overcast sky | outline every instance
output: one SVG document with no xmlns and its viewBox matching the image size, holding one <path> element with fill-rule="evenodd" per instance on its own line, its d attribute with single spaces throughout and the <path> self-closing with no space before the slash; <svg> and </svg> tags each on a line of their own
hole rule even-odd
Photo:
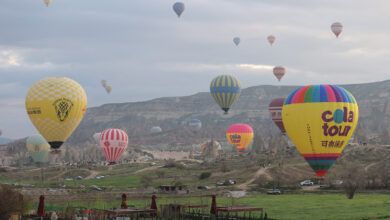
<svg viewBox="0 0 390 220">
<path fill-rule="evenodd" d="M 163 0 L 53 0 L 49 7 L 45 6 L 42 0 L 0 0 L 0 125 L 4 137 L 18 138 L 37 133 L 25 111 L 24 101 L 28 88 L 39 79 L 50 76 L 67 76 L 79 82 L 86 90 L 89 107 L 106 103 L 138 101 L 167 96 L 180 96 L 209 91 L 209 84 L 212 78 L 220 74 L 232 74 L 238 78 L 243 88 L 264 84 L 279 85 L 297 85 L 327 83 L 340 84 L 374 82 L 389 79 L 390 74 L 387 68 L 390 55 L 390 0 L 323 0 L 319 1 L 305 0 L 184 0 L 186 9 L 179 20 L 171 8 L 175 1 Z M 284 65 L 288 71 L 280 84 L 271 73 L 274 65 Z M 344 30 L 337 40 L 330 30 L 330 24 L 338 20 L 344 24 Z M 108 96 L 100 84 L 101 79 L 107 79 L 114 89 Z M 276 35 L 276 40 L 272 48 L 265 38 L 271 34 Z M 241 42 L 237 48 L 231 39 L 237 36 L 241 38 Z"/>
</svg>

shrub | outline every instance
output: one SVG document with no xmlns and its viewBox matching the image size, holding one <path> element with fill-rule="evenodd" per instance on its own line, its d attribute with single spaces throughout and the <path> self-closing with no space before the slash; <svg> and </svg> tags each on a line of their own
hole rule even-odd
<svg viewBox="0 0 390 220">
<path fill-rule="evenodd" d="M 212 173 L 210 172 L 202 172 L 199 177 L 199 179 L 202 179 L 200 180 L 205 179 L 210 177 Z"/>
<path fill-rule="evenodd" d="M 158 170 L 154 173 L 156 174 L 158 178 L 164 178 L 166 174 L 167 173 L 163 170 Z"/>
</svg>

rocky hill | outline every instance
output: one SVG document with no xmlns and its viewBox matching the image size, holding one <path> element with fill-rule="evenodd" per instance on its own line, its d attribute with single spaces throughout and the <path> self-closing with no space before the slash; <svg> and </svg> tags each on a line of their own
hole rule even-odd
<svg viewBox="0 0 390 220">
<path fill-rule="evenodd" d="M 141 102 L 107 104 L 97 107 L 89 108 L 82 122 L 67 142 L 71 144 L 78 145 L 92 143 L 92 135 L 107 128 L 119 128 L 127 131 L 130 138 L 130 145 L 170 145 L 199 143 L 207 139 L 225 140 L 225 132 L 228 126 L 234 123 L 246 123 L 253 127 L 256 132 L 260 132 L 263 136 L 278 135 L 279 131 L 270 119 L 268 111 L 268 105 L 272 99 L 289 95 L 298 86 L 277 86 L 263 85 L 243 89 L 240 98 L 230 111 L 228 115 L 224 115 L 212 98 L 209 93 L 204 92 L 189 96 L 162 98 Z M 390 96 L 390 80 L 380 82 L 348 85 L 340 85 L 352 93 L 358 102 L 360 112 L 359 123 L 368 135 L 379 134 L 390 125 L 390 109 L 389 104 Z M 200 119 L 202 123 L 202 129 L 197 132 L 191 131 L 187 125 L 188 121 L 195 118 Z M 149 130 L 154 126 L 159 126 L 164 130 L 160 133 L 153 133 Z"/>
</svg>

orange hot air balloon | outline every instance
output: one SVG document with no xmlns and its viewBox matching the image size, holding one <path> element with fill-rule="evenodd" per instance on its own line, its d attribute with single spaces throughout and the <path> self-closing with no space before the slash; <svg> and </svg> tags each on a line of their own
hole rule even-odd
<svg viewBox="0 0 390 220">
<path fill-rule="evenodd" d="M 253 138 L 253 130 L 249 125 L 245 124 L 232 124 L 227 130 L 226 135 L 229 142 L 233 147 L 235 144 L 238 150 L 241 155 L 243 152 L 246 148 L 251 142 Z"/>
</svg>

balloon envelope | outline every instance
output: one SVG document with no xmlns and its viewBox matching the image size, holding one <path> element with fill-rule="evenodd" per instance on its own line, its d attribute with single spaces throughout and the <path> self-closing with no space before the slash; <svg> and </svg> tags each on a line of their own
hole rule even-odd
<svg viewBox="0 0 390 220">
<path fill-rule="evenodd" d="M 180 2 L 176 2 L 175 4 L 174 2 L 173 9 L 175 13 L 176 13 L 179 18 L 185 9 L 185 7 L 184 3 Z"/>
<path fill-rule="evenodd" d="M 340 35 L 343 29 L 343 25 L 339 22 L 334 22 L 331 26 L 331 30 L 336 36 L 337 38 Z"/>
<path fill-rule="evenodd" d="M 128 143 L 128 137 L 126 133 L 122 130 L 120 129 L 105 129 L 101 134 L 99 138 L 99 140 L 100 146 L 105 156 L 107 161 L 111 164 L 113 164 L 117 162 L 125 151 L 126 151 Z"/>
<path fill-rule="evenodd" d="M 50 146 L 44 138 L 40 135 L 33 135 L 29 137 L 28 137 L 26 141 L 26 146 L 29 153 L 34 162 L 43 162 L 45 159 L 47 155 L 50 150 Z"/>
<path fill-rule="evenodd" d="M 286 72 L 286 69 L 282 66 L 275 66 L 273 70 L 273 73 L 278 80 L 279 82 L 282 79 Z"/>
<path fill-rule="evenodd" d="M 283 134 L 287 133 L 286 132 L 286 131 L 283 124 L 282 117 L 282 109 L 285 99 L 286 98 L 275 98 L 277 99 L 273 99 L 269 105 L 269 111 L 271 118 L 273 121 L 278 127 L 282 133 Z"/>
<path fill-rule="evenodd" d="M 43 1 L 46 5 L 48 7 L 52 0 L 43 0 Z"/>
<path fill-rule="evenodd" d="M 241 90 L 239 81 L 234 77 L 229 75 L 220 75 L 213 79 L 210 85 L 210 92 L 214 99 L 225 113 L 226 114 L 235 102 L 238 100 L 240 93 Z"/>
<path fill-rule="evenodd" d="M 2 129 L 0 129 L 0 137 L 2 134 Z"/>
<path fill-rule="evenodd" d="M 233 124 L 227 129 L 226 136 L 229 142 L 232 146 L 236 145 L 237 149 L 239 150 L 240 154 L 244 151 L 251 142 L 253 138 L 253 130 L 249 125 L 245 124 Z"/>
<path fill-rule="evenodd" d="M 105 87 L 106 92 L 109 94 L 112 90 L 112 86 L 108 85 Z"/>
<path fill-rule="evenodd" d="M 239 37 L 235 37 L 234 39 L 233 37 L 233 41 L 236 46 L 238 46 L 240 42 L 240 38 Z"/>
<path fill-rule="evenodd" d="M 292 93 L 286 98 L 282 111 L 282 117 L 284 125 L 288 135 L 293 143 L 315 172 L 318 177 L 324 176 L 341 153 L 351 137 L 356 127 L 359 113 L 357 103 L 352 94 L 343 88 L 337 86 L 327 85 L 312 85 L 299 88 Z"/>
<path fill-rule="evenodd" d="M 194 131 L 197 131 L 201 129 L 202 125 L 201 121 L 198 119 L 192 119 L 191 121 L 190 119 L 188 126 L 189 124 L 190 129 Z"/>
<path fill-rule="evenodd" d="M 72 133 L 81 121 L 85 112 L 87 104 L 87 98 L 84 90 L 81 85 L 71 79 L 63 77 L 49 77 L 41 80 L 32 85 L 27 94 L 25 103 L 27 112 L 33 124 L 40 133 L 49 143 L 52 149 L 58 149 Z"/>
<path fill-rule="evenodd" d="M 276 38 L 274 37 L 276 36 L 270 35 L 267 37 L 268 42 L 272 45 L 270 46 L 272 46 Z"/>
</svg>

